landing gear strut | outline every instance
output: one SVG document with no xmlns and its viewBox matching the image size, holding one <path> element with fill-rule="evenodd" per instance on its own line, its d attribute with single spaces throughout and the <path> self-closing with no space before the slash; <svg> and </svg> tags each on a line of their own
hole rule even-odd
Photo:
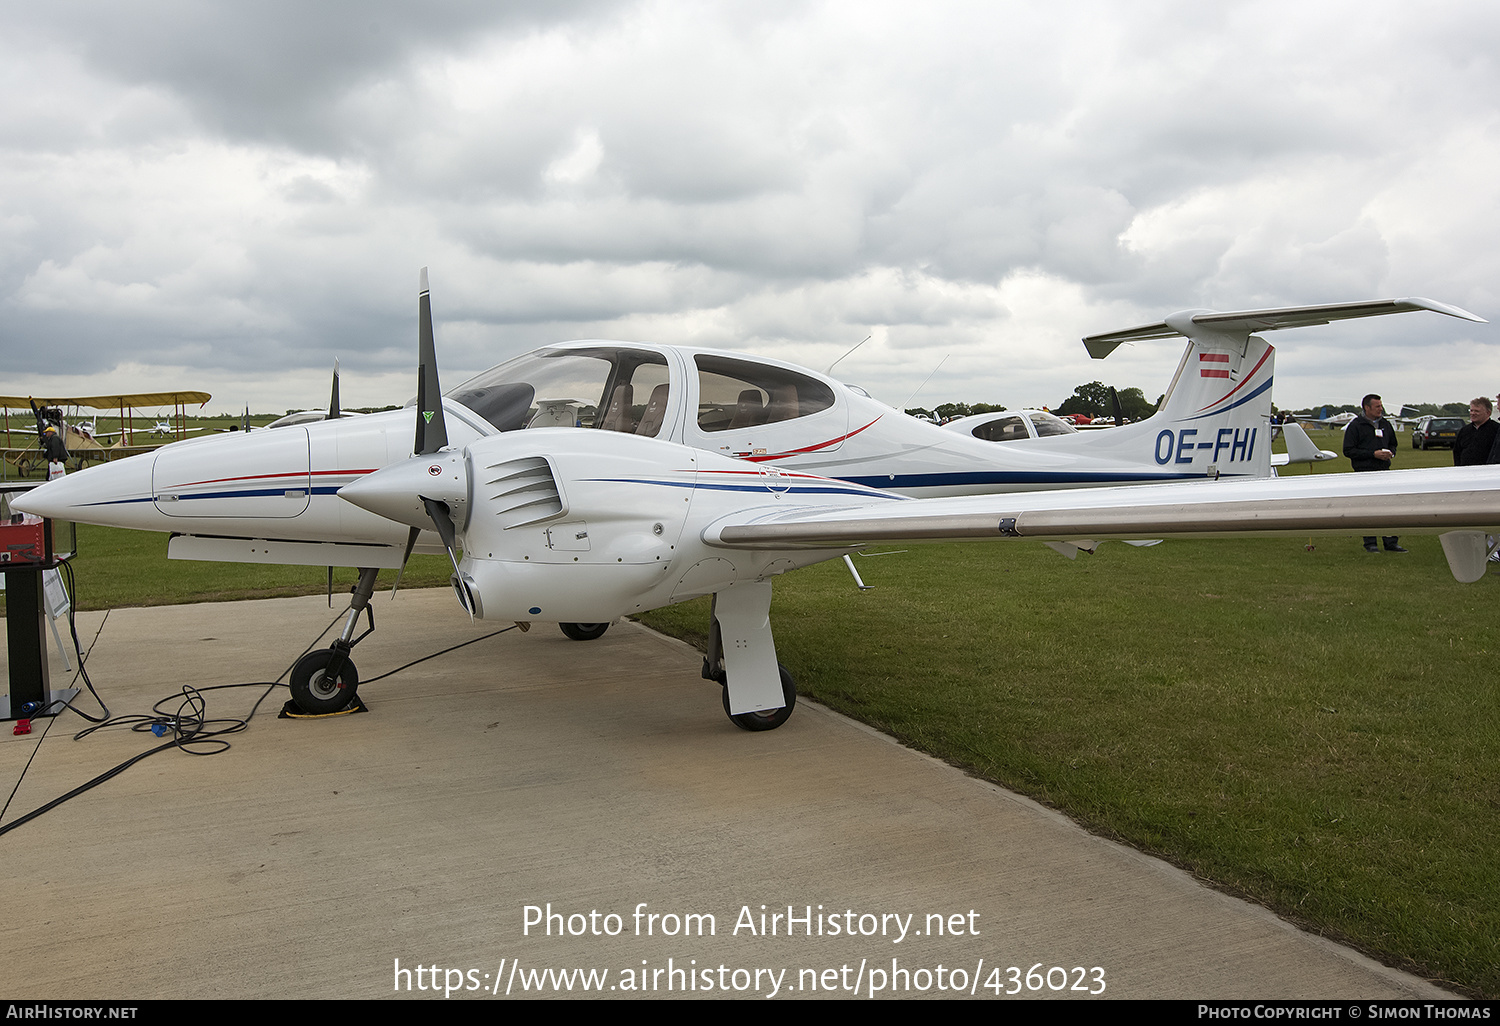
<svg viewBox="0 0 1500 1026">
<path fill-rule="evenodd" d="M 772 730 L 787 722 L 797 702 L 795 683 L 788 670 L 777 661 L 769 620 L 771 583 L 757 582 L 732 587 L 714 594 L 707 651 L 701 676 L 721 684 L 724 710 L 735 725 L 750 732 Z"/>
<path fill-rule="evenodd" d="M 299 659 L 292 670 L 290 685 L 292 697 L 298 707 L 309 716 L 339 712 L 355 701 L 359 679 L 357 670 L 349 655 L 353 647 L 375 630 L 373 612 L 370 603 L 378 573 L 377 568 L 360 568 L 360 578 L 353 588 L 349 611 L 342 633 L 328 648 L 311 651 Z M 361 611 L 368 617 L 368 628 L 356 637 L 355 633 Z"/>
</svg>

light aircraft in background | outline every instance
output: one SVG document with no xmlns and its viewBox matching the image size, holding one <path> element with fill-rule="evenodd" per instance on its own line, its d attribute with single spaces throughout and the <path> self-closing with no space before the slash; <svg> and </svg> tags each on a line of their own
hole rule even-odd
<svg viewBox="0 0 1500 1026">
<path fill-rule="evenodd" d="M 1299 422 L 1310 422 L 1326 429 L 1344 429 L 1359 415 L 1349 411 L 1328 415 L 1326 406 L 1319 416 L 1310 418 L 1298 418 Z"/>
<path fill-rule="evenodd" d="M 1297 417 L 1298 422 L 1313 423 L 1324 429 L 1344 429 L 1359 415 L 1349 411 L 1328 415 L 1329 406 L 1324 405 L 1316 417 Z M 1423 417 L 1419 409 L 1404 405 L 1400 409 L 1399 415 L 1387 414 L 1387 418 L 1397 425 L 1414 425 Z"/>
<path fill-rule="evenodd" d="M 200 427 L 189 428 L 179 424 L 175 425 L 169 420 L 162 419 L 155 422 L 150 432 L 151 437 L 166 438 L 171 438 L 175 440 L 179 440 L 190 434 L 202 432 L 207 429 Z"/>
<path fill-rule="evenodd" d="M 1026 441 L 1058 435 L 1079 433 L 1079 428 L 1067 420 L 1042 410 L 1022 409 L 973 415 L 952 420 L 941 426 L 946 430 L 960 431 L 987 441 L 1004 442 Z M 1272 427 L 1282 432 L 1286 442 L 1287 452 L 1271 454 L 1270 464 L 1273 469 L 1296 463 L 1315 463 L 1338 458 L 1335 452 L 1318 448 L 1302 428 L 1294 422 Z"/>
<path fill-rule="evenodd" d="M 185 390 L 91 396 L 0 396 L 5 436 L 4 457 L 24 474 L 37 465 L 45 466 L 37 440 L 40 433 L 39 418 L 45 414 L 45 420 L 61 431 L 70 455 L 82 465 L 89 461 L 144 452 L 161 444 L 138 442 L 131 426 L 134 406 L 174 406 L 173 419 L 181 425 L 188 403 L 204 404 L 211 398 L 209 393 Z M 120 420 L 120 430 L 106 434 L 97 431 L 98 417 L 82 422 L 72 422 L 61 413 L 64 407 L 114 411 Z M 172 432 L 170 421 L 158 421 L 158 427 L 165 425 L 172 438 L 182 438 L 186 431 Z M 26 444 L 16 445 L 18 435 L 26 437 Z M 21 411 L 12 423 L 12 410 Z"/>
<path fill-rule="evenodd" d="M 1024 441 L 1031 439 L 1080 433 L 1078 427 L 1072 422 L 1044 410 L 1020 409 L 976 414 L 951 420 L 941 426 L 946 430 L 962 432 L 986 441 L 997 442 Z"/>
<path fill-rule="evenodd" d="M 763 731 L 784 723 L 795 702 L 795 684 L 777 661 L 769 619 L 772 580 L 786 571 L 847 554 L 875 541 L 975 538 L 1056 541 L 1266 532 L 1441 533 L 1452 569 L 1463 580 L 1484 575 L 1487 532 L 1500 526 L 1500 476 L 1481 468 L 1264 480 L 1174 481 L 1154 486 L 911 498 L 864 482 L 872 461 L 842 448 L 900 414 L 797 367 L 701 350 L 590 341 L 543 349 L 464 383 L 443 397 L 439 390 L 425 269 L 419 303 L 419 374 L 415 409 L 185 442 L 50 483 L 11 503 L 17 509 L 55 518 L 171 533 L 171 557 L 361 568 L 343 631 L 330 647 L 299 659 L 292 676 L 293 698 L 308 712 L 334 712 L 349 704 L 359 681 L 350 653 L 374 588 L 378 568 L 402 568 L 414 548 L 431 546 L 449 554 L 458 601 L 471 618 L 598 627 L 624 615 L 713 594 L 706 677 L 722 683 L 724 709 L 741 728 Z M 1195 335 L 1174 385 L 1216 386 L 1195 414 L 1201 424 L 1248 405 L 1269 388 L 1271 349 L 1237 319 L 1234 328 L 1218 325 L 1207 345 Z M 1204 464 L 1266 463 L 1267 443 L 1252 441 L 1264 423 L 1202 429 L 1158 424 L 1149 458 L 1163 478 L 1204 477 Z M 940 452 L 1017 451 L 925 425 L 915 439 Z M 854 478 L 821 475 L 787 465 L 795 458 L 821 460 Z M 1173 330 L 1197 330 L 1200 315 L 1189 312 Z M 921 478 L 906 487 L 944 487 Z M 1196 422 L 1179 407 L 1177 424 Z M 905 463 L 884 477 L 910 474 Z"/>
</svg>

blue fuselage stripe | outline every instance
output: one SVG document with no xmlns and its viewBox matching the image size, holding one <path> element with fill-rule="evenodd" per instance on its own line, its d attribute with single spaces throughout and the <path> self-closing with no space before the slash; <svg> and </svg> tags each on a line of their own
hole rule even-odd
<svg viewBox="0 0 1500 1026">
<path fill-rule="evenodd" d="M 862 476 L 841 479 L 868 487 L 889 489 L 1005 485 L 1039 485 L 1059 487 L 1086 484 L 1123 484 L 1160 482 L 1203 478 L 1203 473 L 1154 473 L 1110 472 L 1090 473 L 1071 471 L 1043 472 L 996 471 L 992 472 L 964 472 Z"/>
<path fill-rule="evenodd" d="M 1266 382 L 1239 400 L 1227 406 L 1209 411 L 1190 417 L 1182 418 L 1182 421 L 1189 421 L 1222 415 L 1250 401 L 1272 387 L 1272 379 L 1268 378 Z"/>
</svg>

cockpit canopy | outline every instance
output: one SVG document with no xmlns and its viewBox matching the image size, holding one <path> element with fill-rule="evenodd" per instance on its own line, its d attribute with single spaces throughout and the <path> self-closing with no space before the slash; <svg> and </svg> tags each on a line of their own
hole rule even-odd
<svg viewBox="0 0 1500 1026">
<path fill-rule="evenodd" d="M 674 387 L 685 391 L 672 406 L 696 400 L 696 413 L 685 416 L 700 432 L 714 433 L 763 428 L 830 410 L 838 402 L 834 390 L 825 382 L 783 366 L 724 354 L 699 352 L 693 355 L 687 369 L 696 372 L 687 383 L 673 382 L 674 362 L 662 352 L 620 344 L 588 343 L 543 348 L 494 367 L 449 391 L 446 396 L 475 412 L 500 432 L 543 427 L 597 428 L 654 437 L 673 434 L 666 421 Z"/>
<path fill-rule="evenodd" d="M 501 432 L 533 427 L 594 427 L 655 437 L 661 430 L 669 392 L 670 374 L 666 357 L 657 352 L 614 346 L 586 348 L 543 348 L 499 365 L 463 383 L 447 393 L 447 397 L 473 410 Z"/>
</svg>

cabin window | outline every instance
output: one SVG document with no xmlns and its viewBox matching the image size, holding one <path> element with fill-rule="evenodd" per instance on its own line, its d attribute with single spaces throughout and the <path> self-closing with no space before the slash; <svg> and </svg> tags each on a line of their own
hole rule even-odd
<svg viewBox="0 0 1500 1026">
<path fill-rule="evenodd" d="M 995 419 L 976 426 L 972 430 L 973 436 L 987 441 L 997 442 L 1028 439 L 1030 435 L 1025 424 L 1020 416 L 1009 416 Z"/>
<path fill-rule="evenodd" d="M 774 366 L 712 355 L 698 355 L 693 358 L 697 367 L 699 387 L 698 427 L 706 433 L 766 425 L 816 414 L 832 407 L 836 398 L 828 385 L 809 376 Z"/>
</svg>

